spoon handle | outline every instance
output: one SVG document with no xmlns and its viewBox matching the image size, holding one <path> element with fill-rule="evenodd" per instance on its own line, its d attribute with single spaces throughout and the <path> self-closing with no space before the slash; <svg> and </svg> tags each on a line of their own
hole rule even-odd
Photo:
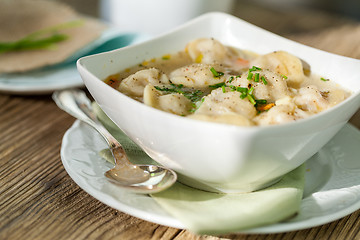
<svg viewBox="0 0 360 240">
<path fill-rule="evenodd" d="M 124 150 L 120 143 L 113 137 L 97 118 L 95 113 L 92 108 L 91 103 L 84 92 L 80 90 L 65 90 L 53 92 L 53 99 L 59 108 L 60 108 L 74 117 L 88 124 L 93 127 L 101 134 L 108 144 L 112 152 L 116 149 L 116 152 L 120 153 L 121 151 L 122 154 L 117 154 L 116 161 L 116 165 L 120 164 L 119 161 L 121 159 L 123 164 L 129 164 L 129 160 L 127 158 Z M 122 155 L 120 159 L 117 158 Z"/>
</svg>

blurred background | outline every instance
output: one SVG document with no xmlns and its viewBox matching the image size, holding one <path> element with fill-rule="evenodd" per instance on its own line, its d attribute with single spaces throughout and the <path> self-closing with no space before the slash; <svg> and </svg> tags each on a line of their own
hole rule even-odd
<svg viewBox="0 0 360 240">
<path fill-rule="evenodd" d="M 317 31 L 342 25 L 345 23 L 360 22 L 360 0 L 189 0 L 180 0 L 180 2 L 175 0 L 57 0 L 66 3 L 72 6 L 79 12 L 111 21 L 122 21 L 117 23 L 121 26 L 127 25 L 128 26 L 136 24 L 141 29 L 149 29 L 148 23 L 160 21 L 163 28 L 176 18 L 182 22 L 181 15 L 187 13 L 187 17 L 194 17 L 204 12 L 216 10 L 225 11 L 256 25 L 278 34 L 283 35 Z M 159 26 L 157 34 L 168 29 L 163 29 Z M 156 17 L 150 18 L 144 18 L 151 14 Z M 172 5 L 173 9 L 167 8 L 166 5 Z"/>
</svg>

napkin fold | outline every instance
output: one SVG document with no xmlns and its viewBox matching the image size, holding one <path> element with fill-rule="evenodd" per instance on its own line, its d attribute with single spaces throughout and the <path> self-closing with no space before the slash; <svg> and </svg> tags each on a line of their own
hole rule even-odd
<svg viewBox="0 0 360 240">
<path fill-rule="evenodd" d="M 170 188 L 162 192 L 150 195 L 164 209 L 171 215 L 183 223 L 187 229 L 197 234 L 222 234 L 236 232 L 279 222 L 291 217 L 295 215 L 299 210 L 303 194 L 304 184 L 305 166 L 304 164 L 286 175 L 277 183 L 265 189 L 249 193 L 230 194 L 212 193 L 196 189 L 177 182 Z M 131 161 L 135 163 L 156 163 L 123 133 L 104 113 L 95 102 L 93 105 L 99 119 L 103 122 L 106 127 L 123 145 Z M 100 155 L 110 162 L 114 160 L 113 159 L 108 149 L 100 151 Z"/>
</svg>

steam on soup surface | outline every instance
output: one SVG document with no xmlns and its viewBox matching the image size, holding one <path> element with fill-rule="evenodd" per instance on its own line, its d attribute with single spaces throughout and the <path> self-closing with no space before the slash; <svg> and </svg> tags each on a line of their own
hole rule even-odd
<svg viewBox="0 0 360 240">
<path fill-rule="evenodd" d="M 154 108 L 182 116 L 200 120 L 245 126 L 270 125 L 291 122 L 311 116 L 332 107 L 347 98 L 351 94 L 328 79 L 312 74 L 308 65 L 300 59 L 284 51 L 276 51 L 263 55 L 259 55 L 249 51 L 237 49 L 225 45 L 214 39 L 201 38 L 189 42 L 183 51 L 152 59 L 114 75 L 108 77 L 105 82 L 128 96 Z"/>
</svg>

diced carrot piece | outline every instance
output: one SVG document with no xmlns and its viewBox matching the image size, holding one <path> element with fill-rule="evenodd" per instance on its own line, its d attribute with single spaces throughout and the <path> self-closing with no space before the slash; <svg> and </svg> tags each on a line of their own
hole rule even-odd
<svg viewBox="0 0 360 240">
<path fill-rule="evenodd" d="M 260 111 L 266 111 L 270 109 L 276 105 L 273 103 L 270 103 L 266 104 L 257 106 L 257 110 Z"/>
<path fill-rule="evenodd" d="M 245 59 L 241 58 L 237 58 L 236 63 L 238 65 L 245 66 L 249 65 L 249 61 Z"/>
</svg>

